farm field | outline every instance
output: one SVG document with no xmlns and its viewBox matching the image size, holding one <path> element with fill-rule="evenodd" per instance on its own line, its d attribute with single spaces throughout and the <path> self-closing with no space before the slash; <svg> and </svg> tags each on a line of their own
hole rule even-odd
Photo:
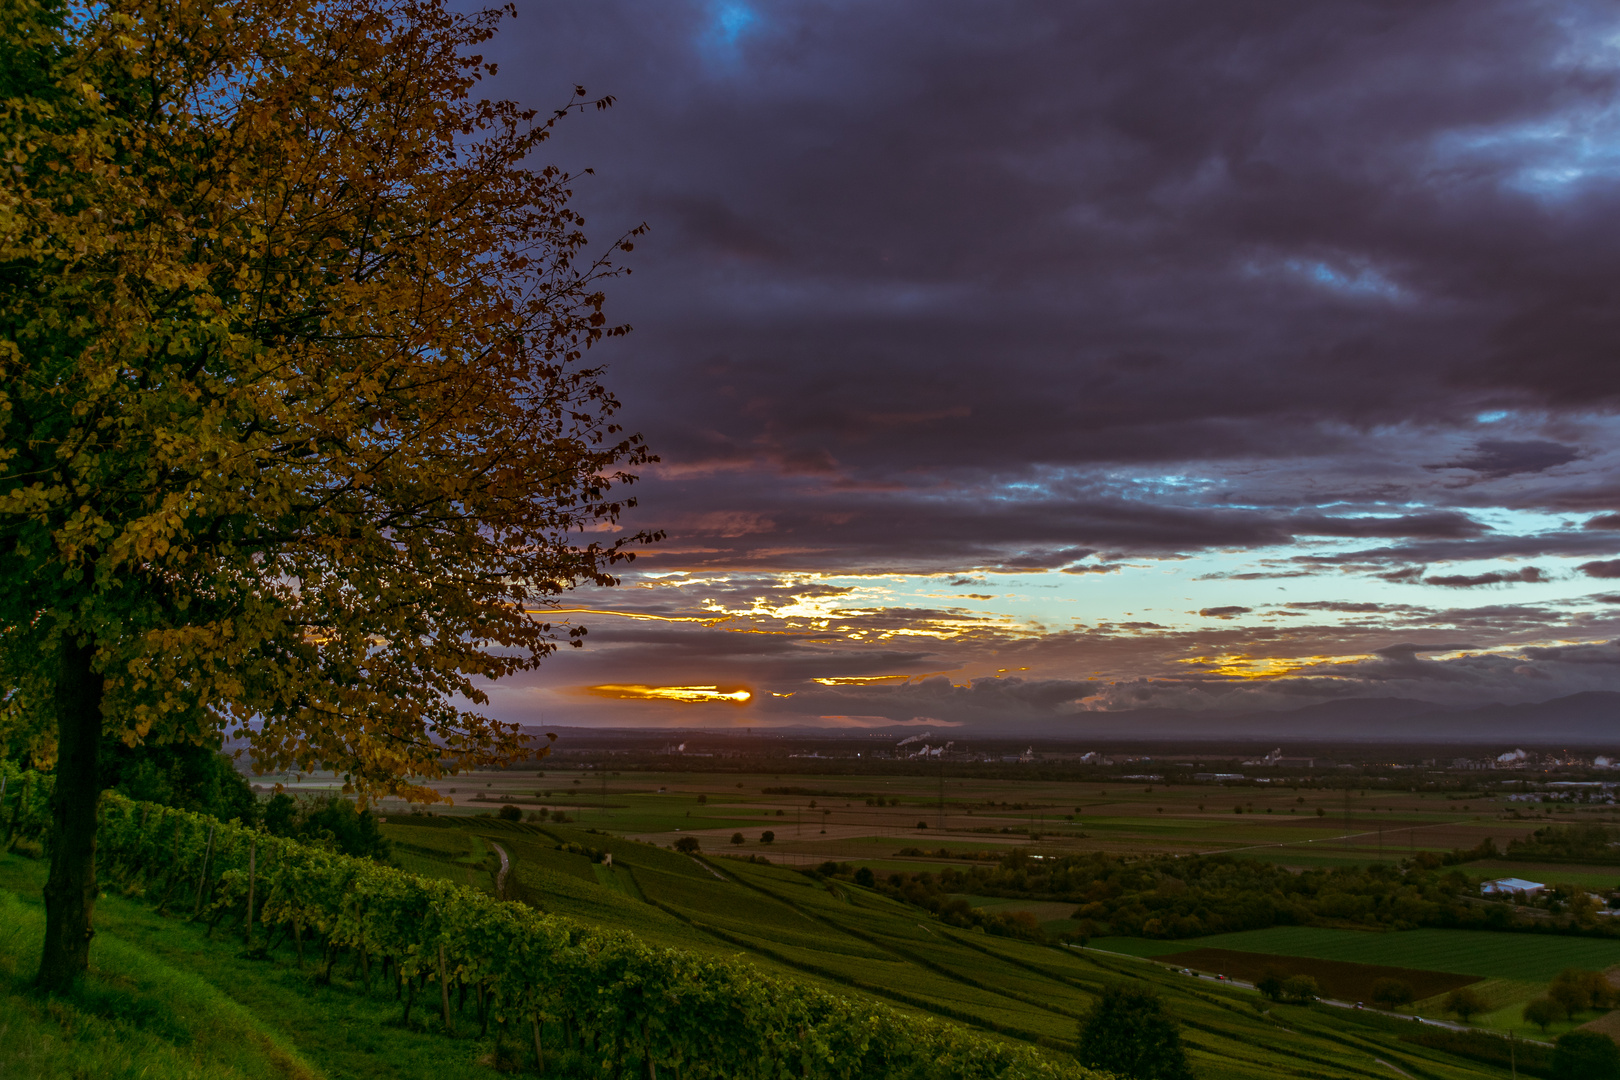
<svg viewBox="0 0 1620 1080">
<path fill-rule="evenodd" d="M 1620 963 L 1620 941 L 1533 934 L 1496 933 L 1484 931 L 1425 929 L 1385 933 L 1315 927 L 1277 927 L 1173 941 L 1101 937 L 1092 943 L 1095 948 L 1147 957 L 1160 957 L 1201 947 L 1393 966 L 1476 976 L 1545 982 L 1567 967 L 1605 968 Z"/>
<path fill-rule="evenodd" d="M 1169 942 L 1113 937 L 1094 940 L 1092 947 L 1246 979 L 1271 967 L 1316 977 L 1327 992 L 1355 1001 L 1367 998 L 1369 980 L 1334 971 L 1333 964 L 1377 965 L 1476 977 L 1471 986 L 1485 998 L 1489 1011 L 1473 1019 L 1472 1024 L 1529 1038 L 1543 1038 L 1542 1031 L 1522 1018 L 1523 1003 L 1544 994 L 1552 977 L 1567 967 L 1601 970 L 1620 965 L 1620 941 L 1532 934 L 1430 929 L 1382 933 L 1314 927 L 1277 927 Z M 1421 997 L 1412 1012 L 1436 1018 L 1444 1017 L 1442 990 L 1429 991 L 1427 983 L 1408 978 Z M 1557 1034 L 1592 1020 L 1589 1015 L 1552 1024 L 1548 1033 Z M 1236 958 L 1246 954 L 1255 958 L 1246 964 Z"/>
<path fill-rule="evenodd" d="M 789 865 L 816 865 L 824 861 L 859 861 L 880 869 L 952 864 L 936 852 L 994 852 L 1019 847 L 1035 854 L 1059 855 L 1095 851 L 1173 855 L 1228 852 L 1300 869 L 1398 861 L 1422 851 L 1444 852 L 1493 839 L 1499 847 L 1549 822 L 1547 817 L 1503 817 L 1513 807 L 1502 795 L 1461 800 L 1430 792 L 1309 788 L 1077 782 L 878 776 L 666 773 L 560 770 L 486 772 L 445 779 L 435 785 L 453 804 L 433 808 L 440 816 L 475 817 L 511 802 L 524 811 L 566 815 L 571 824 L 667 845 L 682 836 L 695 836 L 706 851 L 732 850 L 732 834 L 742 834 L 740 849 Z M 298 790 L 330 790 L 336 780 L 310 777 Z M 1558 820 L 1599 820 L 1592 809 L 1560 814 Z M 398 801 L 383 800 L 382 812 L 395 815 L 409 809 Z M 1605 879 L 1620 885 L 1620 867 Z M 1572 867 L 1563 881 L 1586 869 Z"/>
<path fill-rule="evenodd" d="M 643 935 L 652 941 L 715 955 L 741 956 L 764 969 L 955 1021 L 1062 1052 L 1072 1044 L 1077 1022 L 1105 981 L 1121 978 L 1146 979 L 1157 987 L 1186 1026 L 1185 1034 L 1200 1079 L 1298 1076 L 1299 1061 L 1307 1061 L 1312 1075 L 1328 1077 L 1388 1077 L 1376 1058 L 1436 1079 L 1506 1076 L 1506 1072 L 1400 1041 L 1401 1028 L 1385 1030 L 1329 1009 L 1280 1006 L 1262 1016 L 1250 991 L 1195 982 L 1139 960 L 974 933 L 946 926 L 912 906 L 846 883 L 819 880 L 778 865 L 722 855 L 693 859 L 656 845 L 568 824 L 505 822 L 484 817 L 399 818 L 383 826 L 391 841 L 431 832 L 482 838 L 508 849 L 525 899 L 549 910 Z M 613 874 L 625 876 L 629 889 L 612 888 L 557 868 L 558 858 L 586 860 L 556 849 L 569 844 L 613 852 Z M 461 850 L 466 842 L 447 839 L 437 845 L 447 851 Z M 493 889 L 493 877 L 486 872 L 483 888 Z"/>
</svg>

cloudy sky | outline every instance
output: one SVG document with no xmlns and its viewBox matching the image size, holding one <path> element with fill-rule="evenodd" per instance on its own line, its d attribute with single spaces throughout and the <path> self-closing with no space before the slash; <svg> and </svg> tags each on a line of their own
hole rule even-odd
<svg viewBox="0 0 1620 1080">
<path fill-rule="evenodd" d="M 668 530 L 617 588 L 571 596 L 591 643 L 496 691 L 499 715 L 528 722 L 710 726 L 996 725 L 1141 706 L 1288 708 L 1334 698 L 1398 696 L 1455 704 L 1537 700 L 1620 685 L 1620 129 L 1620 10 L 1610 3 L 1467 0 L 1132 0 L 915 0 L 527 0 L 489 53 L 503 65 L 494 91 L 549 107 L 580 83 L 617 105 L 566 122 L 549 160 L 595 173 L 576 192 L 601 243 L 645 220 L 651 229 L 610 291 L 610 313 L 636 330 L 603 351 L 629 427 L 643 431 L 663 462 L 646 471 L 630 527 Z"/>
</svg>

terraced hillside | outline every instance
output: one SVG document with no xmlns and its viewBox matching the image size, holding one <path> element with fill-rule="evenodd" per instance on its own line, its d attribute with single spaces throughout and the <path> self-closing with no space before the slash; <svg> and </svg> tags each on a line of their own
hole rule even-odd
<svg viewBox="0 0 1620 1080">
<path fill-rule="evenodd" d="M 390 839 L 414 852 L 471 850 L 478 839 L 506 850 L 513 862 L 507 893 L 553 912 L 635 932 L 651 941 L 713 954 L 738 955 L 766 968 L 1062 1051 L 1072 1047 L 1078 1019 L 1108 979 L 1142 979 L 1158 987 L 1184 1025 L 1197 1073 L 1206 1080 L 1283 1077 L 1394 1077 L 1400 1074 L 1437 1079 L 1507 1076 L 1509 1072 L 1401 1040 L 1412 1031 L 1410 1021 L 1323 1007 L 1275 1006 L 1262 1013 L 1254 994 L 1190 979 L 1143 960 L 958 930 L 874 891 L 743 858 L 695 858 L 653 845 L 567 825 L 514 823 L 485 818 L 395 817 L 384 829 Z M 459 881 L 466 863 L 447 858 L 439 873 Z M 494 889 L 494 858 L 485 863 L 482 887 Z M 596 858 L 610 853 L 611 866 Z"/>
</svg>

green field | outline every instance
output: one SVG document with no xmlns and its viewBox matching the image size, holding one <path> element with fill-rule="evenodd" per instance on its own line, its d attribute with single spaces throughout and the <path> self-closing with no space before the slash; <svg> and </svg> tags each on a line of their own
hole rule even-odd
<svg viewBox="0 0 1620 1080">
<path fill-rule="evenodd" d="M 1167 955 L 1199 948 L 1215 948 L 1410 968 L 1543 983 L 1567 967 L 1602 969 L 1620 963 L 1620 941 L 1535 934 L 1512 934 L 1481 931 L 1424 929 L 1384 933 L 1314 927 L 1275 927 L 1267 929 L 1171 941 L 1153 941 L 1136 938 L 1099 938 L 1091 944 L 1095 948 L 1144 957 Z"/>
</svg>

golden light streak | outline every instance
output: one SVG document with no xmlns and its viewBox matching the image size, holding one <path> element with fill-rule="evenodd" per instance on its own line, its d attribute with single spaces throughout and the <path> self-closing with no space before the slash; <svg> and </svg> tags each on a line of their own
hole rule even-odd
<svg viewBox="0 0 1620 1080">
<path fill-rule="evenodd" d="M 751 700 L 754 694 L 743 688 L 726 690 L 715 685 L 693 686 L 652 686 L 641 684 L 601 684 L 582 688 L 584 692 L 596 696 L 624 700 L 645 700 L 668 701 L 680 703 L 727 703 L 741 705 Z"/>
<path fill-rule="evenodd" d="M 571 608 L 544 608 L 540 609 L 525 609 L 525 614 L 545 616 L 560 614 L 582 614 L 607 615 L 636 620 L 659 621 L 675 623 L 696 623 L 707 626 L 713 626 L 730 620 L 732 616 L 728 614 L 719 617 L 679 616 L 662 616 L 645 613 L 597 609 Z"/>
<path fill-rule="evenodd" d="M 1287 657 L 1259 657 L 1241 653 L 1230 653 L 1217 656 L 1200 656 L 1178 659 L 1178 663 L 1202 666 L 1210 673 L 1239 679 L 1273 679 L 1286 677 L 1309 669 L 1359 663 L 1374 659 L 1371 655 Z"/>
</svg>

